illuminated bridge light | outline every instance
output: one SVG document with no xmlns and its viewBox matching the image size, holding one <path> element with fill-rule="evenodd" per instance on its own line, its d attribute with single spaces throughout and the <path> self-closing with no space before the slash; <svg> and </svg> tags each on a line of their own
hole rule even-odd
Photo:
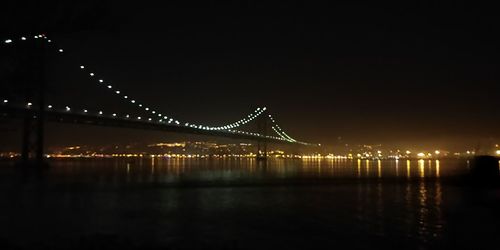
<svg viewBox="0 0 500 250">
<path fill-rule="evenodd" d="M 86 66 L 82 65 L 81 64 L 80 69 L 85 69 L 85 67 Z"/>
<path fill-rule="evenodd" d="M 154 114 L 157 112 L 155 111 L 150 112 L 153 114 Z"/>
<path fill-rule="evenodd" d="M 8 103 L 8 101 L 9 100 L 5 99 L 3 101 L 4 105 L 6 103 Z"/>
<path fill-rule="evenodd" d="M 135 103 L 135 100 L 131 100 L 131 103 Z"/>
<path fill-rule="evenodd" d="M 65 107 L 66 111 L 68 111 L 68 112 L 72 109 L 68 106 Z"/>
<path fill-rule="evenodd" d="M 146 107 L 145 110 L 148 111 L 149 111 L 149 108 Z"/>
<path fill-rule="evenodd" d="M 149 118 L 148 121 L 152 121 L 152 118 Z"/>
<path fill-rule="evenodd" d="M 124 96 L 124 99 L 127 99 L 128 97 L 129 96 Z"/>
<path fill-rule="evenodd" d="M 115 117 L 118 115 L 115 113 L 113 113 L 112 116 Z"/>
<path fill-rule="evenodd" d="M 12 43 L 12 40 L 10 39 L 8 39 L 4 41 L 6 44 Z"/>
<path fill-rule="evenodd" d="M 120 94 L 120 91 L 116 90 L 118 91 L 115 91 L 116 94 Z"/>
<path fill-rule="evenodd" d="M 48 43 L 52 43 L 51 42 L 50 38 L 49 40 L 47 40 Z"/>
<path fill-rule="evenodd" d="M 65 51 L 62 49 L 57 50 L 61 53 L 63 53 Z"/>
<path fill-rule="evenodd" d="M 89 111 L 85 109 L 84 108 L 83 112 L 86 113 Z"/>
<path fill-rule="evenodd" d="M 21 40 L 25 41 L 26 39 L 26 37 L 21 37 Z"/>
<path fill-rule="evenodd" d="M 37 39 L 38 39 L 38 35 L 35 35 L 34 38 Z"/>
<path fill-rule="evenodd" d="M 110 89 L 112 88 L 112 85 L 108 85 L 107 88 Z"/>
<path fill-rule="evenodd" d="M 141 120 L 141 117 L 137 117 L 138 120 Z"/>
<path fill-rule="evenodd" d="M 89 73 L 90 76 L 94 76 L 94 73 Z"/>
<path fill-rule="evenodd" d="M 138 104 L 139 108 L 140 107 L 144 106 L 142 104 Z"/>
<path fill-rule="evenodd" d="M 30 102 L 28 102 L 27 105 L 29 107 L 31 107 L 33 104 Z"/>
<path fill-rule="evenodd" d="M 47 107 L 48 109 L 52 109 L 53 106 L 52 105 L 48 105 Z"/>
<path fill-rule="evenodd" d="M 105 81 L 103 79 L 99 79 L 99 82 L 102 83 Z"/>
<path fill-rule="evenodd" d="M 127 114 L 125 117 L 128 118 L 131 116 Z"/>
<path fill-rule="evenodd" d="M 102 115 L 104 113 L 101 111 L 99 111 L 99 115 Z"/>
</svg>

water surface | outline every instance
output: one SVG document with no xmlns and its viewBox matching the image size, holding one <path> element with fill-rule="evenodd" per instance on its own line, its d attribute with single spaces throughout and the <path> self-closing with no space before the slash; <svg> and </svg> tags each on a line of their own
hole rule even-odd
<svg viewBox="0 0 500 250">
<path fill-rule="evenodd" d="M 498 234 L 500 189 L 496 188 L 478 188 L 461 184 L 458 177 L 469 170 L 466 160 L 401 160 L 397 161 L 318 159 L 297 160 L 269 159 L 267 163 L 238 158 L 209 159 L 137 158 L 133 159 L 74 159 L 52 160 L 50 169 L 42 172 L 16 169 L 5 161 L 0 168 L 0 192 L 3 198 L 0 205 L 0 239 L 5 248 L 45 248 L 60 249 L 120 247 L 124 248 L 187 249 L 319 249 L 347 246 L 354 249 L 393 248 L 423 249 L 449 247 L 486 247 Z"/>
</svg>

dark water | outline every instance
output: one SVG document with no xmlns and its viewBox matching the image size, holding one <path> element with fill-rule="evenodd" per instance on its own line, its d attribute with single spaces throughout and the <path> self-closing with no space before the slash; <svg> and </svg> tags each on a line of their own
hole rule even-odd
<svg viewBox="0 0 500 250">
<path fill-rule="evenodd" d="M 8 161 L 1 164 L 0 171 L 0 249 L 108 249 L 112 248 L 131 249 L 330 249 L 335 248 L 368 249 L 378 248 L 395 249 L 465 248 L 472 249 L 493 249 L 488 244 L 498 244 L 497 238 L 500 232 L 500 189 L 495 187 L 477 187 L 464 184 L 459 177 L 468 171 L 466 160 L 381 161 L 333 160 L 294 160 L 270 159 L 267 164 L 250 159 L 118 159 L 52 160 L 50 169 L 43 172 L 14 169 Z"/>
</svg>

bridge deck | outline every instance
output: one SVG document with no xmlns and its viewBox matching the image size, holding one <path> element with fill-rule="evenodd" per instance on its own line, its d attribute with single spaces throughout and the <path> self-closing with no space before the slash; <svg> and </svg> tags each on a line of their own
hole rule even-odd
<svg viewBox="0 0 500 250">
<path fill-rule="evenodd" d="M 292 142 L 258 136 L 225 131 L 206 130 L 189 127 L 173 124 L 153 122 L 129 119 L 96 115 L 47 110 L 45 113 L 46 120 L 50 122 L 90 125 L 112 127 L 128 128 L 146 130 L 162 131 L 169 132 L 190 134 L 229 138 L 275 143 L 284 144 L 295 144 Z M 22 119 L 28 115 L 36 116 L 38 110 L 4 106 L 0 106 L 0 115 L 3 117 Z"/>
</svg>

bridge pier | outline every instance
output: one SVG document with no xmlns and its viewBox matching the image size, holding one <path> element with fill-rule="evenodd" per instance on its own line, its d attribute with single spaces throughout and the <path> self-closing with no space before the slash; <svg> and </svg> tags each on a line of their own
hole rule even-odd
<svg viewBox="0 0 500 250">
<path fill-rule="evenodd" d="M 257 150 L 256 159 L 259 160 L 267 160 L 268 155 L 267 152 L 267 142 L 263 141 L 257 141 Z"/>
<path fill-rule="evenodd" d="M 44 165 L 44 118 L 42 112 L 27 112 L 25 115 L 23 127 L 23 138 L 21 160 L 21 164 L 25 166 L 40 166 Z"/>
</svg>

